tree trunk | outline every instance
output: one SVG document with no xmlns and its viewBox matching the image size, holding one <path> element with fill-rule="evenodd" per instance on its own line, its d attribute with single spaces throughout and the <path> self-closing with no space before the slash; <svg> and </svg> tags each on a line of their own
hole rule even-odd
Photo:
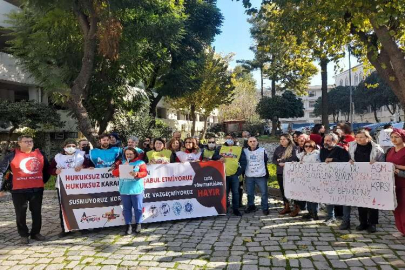
<svg viewBox="0 0 405 270">
<path fill-rule="evenodd" d="M 196 119 L 196 107 L 194 104 L 190 106 L 190 117 L 192 121 L 191 134 L 191 136 L 194 136 L 195 135 Z"/>
<path fill-rule="evenodd" d="M 389 106 L 390 105 L 385 105 L 390 114 L 393 115 L 396 113 L 396 107 L 397 106 L 393 105 L 393 109 L 391 110 Z"/>
<path fill-rule="evenodd" d="M 106 130 L 110 121 L 112 120 L 115 112 L 115 104 L 113 98 L 111 98 L 110 102 L 109 102 L 104 115 L 103 119 L 100 120 L 99 124 L 99 128 L 98 133 L 99 135 L 103 134 Z"/>
<path fill-rule="evenodd" d="M 377 109 L 375 108 L 373 108 L 374 117 L 376 122 L 379 123 L 380 121 L 378 118 L 377 113 Z"/>
<path fill-rule="evenodd" d="M 203 139 L 205 139 L 206 134 L 207 130 L 207 121 L 209 116 L 204 115 L 205 119 L 204 120 L 204 125 L 201 137 Z"/>
<path fill-rule="evenodd" d="M 96 38 L 97 24 L 98 20 L 91 1 L 84 1 L 83 5 L 86 6 L 88 16 L 76 6 L 74 11 L 79 23 L 83 37 L 83 52 L 82 65 L 78 75 L 71 85 L 71 98 L 67 103 L 77 120 L 79 129 L 89 141 L 95 146 L 97 142 L 96 138 L 97 134 L 91 123 L 88 113 L 83 104 L 83 100 L 87 98 L 87 91 L 89 82 L 93 72 L 96 49 Z"/>
<path fill-rule="evenodd" d="M 277 126 L 277 116 L 270 120 L 272 120 L 272 131 L 271 135 L 274 137 L 276 136 Z M 276 78 L 274 77 L 272 78 L 271 91 L 271 96 L 273 99 L 276 95 Z"/>
<path fill-rule="evenodd" d="M 156 118 L 157 112 L 157 106 L 160 101 L 163 97 L 161 94 L 159 94 L 151 100 L 150 107 L 150 115 L 154 118 Z"/>
<path fill-rule="evenodd" d="M 328 110 L 328 92 L 327 71 L 327 65 L 329 61 L 329 59 L 325 58 L 321 58 L 320 61 L 321 70 L 321 74 L 322 88 L 321 86 L 322 94 L 321 107 L 322 123 L 328 133 L 329 129 Z"/>
<path fill-rule="evenodd" d="M 265 97 L 264 96 L 264 89 L 263 74 L 263 66 L 261 66 L 260 69 L 260 75 L 261 91 L 261 98 Z"/>
</svg>

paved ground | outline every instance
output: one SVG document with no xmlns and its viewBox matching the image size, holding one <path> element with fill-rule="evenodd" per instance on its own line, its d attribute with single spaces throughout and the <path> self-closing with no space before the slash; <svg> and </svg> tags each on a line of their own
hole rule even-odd
<svg viewBox="0 0 405 270">
<path fill-rule="evenodd" d="M 48 237 L 48 241 L 42 243 L 33 241 L 29 246 L 18 245 L 19 238 L 16 232 L 13 209 L 11 201 L 0 202 L 0 269 L 127 269 L 200 269 L 204 268 L 227 269 L 349 269 L 405 269 L 405 238 L 399 235 L 394 226 L 392 213 L 388 212 L 380 212 L 380 223 L 377 233 L 370 235 L 366 233 L 359 233 L 354 230 L 358 217 L 352 216 L 352 231 L 339 231 L 336 226 L 329 227 L 320 222 L 302 222 L 299 218 L 281 217 L 277 213 L 280 207 L 279 201 L 271 199 L 272 207 L 270 216 L 265 216 L 259 211 L 254 214 L 245 214 L 242 218 L 231 216 L 225 216 L 146 225 L 141 236 L 124 236 L 119 228 L 105 229 L 100 232 L 94 232 L 85 234 L 77 233 L 68 238 L 58 239 L 57 235 L 60 231 L 56 197 L 47 195 L 44 201 L 43 212 L 43 234 Z"/>
</svg>

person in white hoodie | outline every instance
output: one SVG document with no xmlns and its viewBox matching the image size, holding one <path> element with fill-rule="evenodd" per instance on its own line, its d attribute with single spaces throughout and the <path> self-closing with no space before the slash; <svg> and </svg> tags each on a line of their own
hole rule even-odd
<svg viewBox="0 0 405 270">
<path fill-rule="evenodd" d="M 385 157 L 383 149 L 377 144 L 372 141 L 372 138 L 368 131 L 363 128 L 356 133 L 355 141 L 349 143 L 349 152 L 351 160 L 348 162 L 368 162 L 371 164 L 375 162 L 381 162 L 385 161 Z M 376 232 L 376 224 L 378 224 L 378 209 L 374 209 L 361 207 L 358 207 L 360 225 L 355 228 L 359 231 L 366 230 L 370 233 Z"/>
<path fill-rule="evenodd" d="M 321 163 L 320 159 L 319 150 L 317 150 L 317 144 L 312 140 L 308 140 L 303 144 L 304 151 L 301 152 L 297 154 L 297 157 L 301 163 Z M 304 217 L 301 217 L 305 220 L 319 220 L 318 213 L 318 207 L 319 207 L 318 203 L 312 202 L 307 202 L 307 207 L 308 213 L 302 216 Z"/>
</svg>

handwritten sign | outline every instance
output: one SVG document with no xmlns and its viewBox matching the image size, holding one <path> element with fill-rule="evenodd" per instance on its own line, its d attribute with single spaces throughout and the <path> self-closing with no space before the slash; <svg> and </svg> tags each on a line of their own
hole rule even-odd
<svg viewBox="0 0 405 270">
<path fill-rule="evenodd" d="M 290 199 L 336 205 L 343 205 L 363 207 L 385 210 L 394 210 L 397 205 L 395 194 L 394 165 L 390 163 L 381 162 L 372 164 L 359 162 L 354 164 L 346 163 L 286 163 L 284 171 L 284 182 L 285 196 Z"/>
</svg>

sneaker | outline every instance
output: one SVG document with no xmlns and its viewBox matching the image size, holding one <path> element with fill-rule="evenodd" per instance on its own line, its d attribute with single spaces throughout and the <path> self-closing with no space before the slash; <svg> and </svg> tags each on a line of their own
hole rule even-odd
<svg viewBox="0 0 405 270">
<path fill-rule="evenodd" d="M 21 237 L 20 240 L 20 244 L 26 245 L 29 244 L 29 240 L 28 237 Z"/>
<path fill-rule="evenodd" d="M 350 222 L 344 221 L 343 221 L 339 227 L 340 230 L 349 230 L 350 228 Z"/>
<path fill-rule="evenodd" d="M 330 218 L 325 220 L 324 221 L 327 226 L 331 226 L 336 224 L 336 219 L 334 218 Z"/>
<path fill-rule="evenodd" d="M 257 210 L 256 206 L 252 205 L 254 206 L 249 206 L 245 211 L 245 213 L 251 213 L 257 211 Z"/>
<path fill-rule="evenodd" d="M 313 214 L 313 218 L 312 216 L 313 220 L 317 220 L 315 221 L 319 220 L 319 218 L 318 214 Z"/>
<path fill-rule="evenodd" d="M 141 231 L 141 225 L 142 224 L 138 223 L 136 224 L 135 225 L 135 233 L 140 233 Z"/>
<path fill-rule="evenodd" d="M 374 233 L 378 230 L 376 230 L 376 225 L 374 224 L 372 224 L 368 226 L 367 231 L 370 233 Z"/>
<path fill-rule="evenodd" d="M 131 224 L 127 224 L 126 226 L 125 224 L 125 231 L 124 231 L 126 235 L 131 235 L 132 233 L 132 228 Z"/>
<path fill-rule="evenodd" d="M 268 210 L 263 210 L 263 215 L 267 216 L 268 214 L 269 216 L 269 210 L 267 209 Z"/>
<path fill-rule="evenodd" d="M 45 241 L 46 238 L 44 236 L 40 234 L 35 234 L 37 235 L 31 236 L 31 239 L 39 241 Z"/>
<path fill-rule="evenodd" d="M 361 224 L 357 226 L 356 229 L 358 231 L 363 231 L 367 229 L 369 227 L 365 224 Z"/>
<path fill-rule="evenodd" d="M 235 209 L 233 212 L 234 215 L 237 216 L 242 216 L 241 212 L 239 210 Z"/>
</svg>

